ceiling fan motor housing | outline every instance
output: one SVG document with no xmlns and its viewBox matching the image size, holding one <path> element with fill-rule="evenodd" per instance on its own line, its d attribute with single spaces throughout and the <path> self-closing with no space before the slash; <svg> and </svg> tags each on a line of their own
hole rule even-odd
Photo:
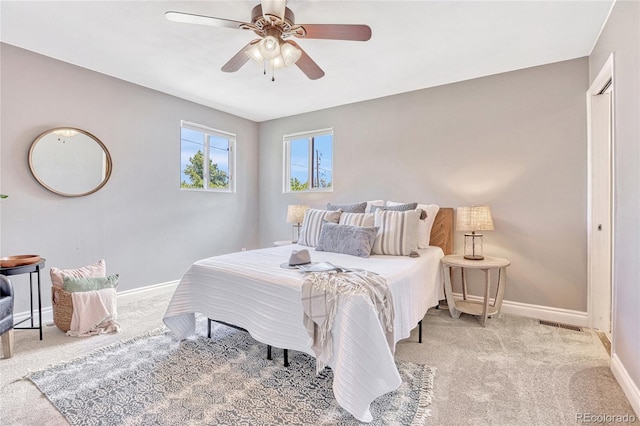
<svg viewBox="0 0 640 426">
<path fill-rule="evenodd" d="M 252 19 L 252 24 L 258 29 L 254 29 L 254 32 L 260 36 L 270 35 L 268 33 L 270 29 L 277 29 L 280 35 L 289 31 L 294 25 L 295 19 L 295 15 L 289 8 L 285 8 L 284 20 L 277 16 L 273 15 L 263 15 L 262 6 L 259 4 L 253 8 L 251 13 Z"/>
</svg>

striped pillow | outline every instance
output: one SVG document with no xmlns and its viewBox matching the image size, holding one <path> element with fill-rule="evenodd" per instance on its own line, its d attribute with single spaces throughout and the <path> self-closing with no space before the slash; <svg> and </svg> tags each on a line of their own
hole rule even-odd
<svg viewBox="0 0 640 426">
<path fill-rule="evenodd" d="M 298 240 L 298 244 L 315 247 L 319 239 L 320 231 L 324 220 L 325 221 L 333 223 L 338 223 L 342 210 L 333 211 L 313 209 L 307 209 L 305 213 Z"/>
<path fill-rule="evenodd" d="M 342 213 L 339 220 L 339 225 L 349 225 L 354 226 L 367 227 L 374 226 L 374 214 L 368 213 Z"/>
<path fill-rule="evenodd" d="M 373 255 L 374 254 L 408 256 L 413 256 L 417 255 L 418 241 L 418 226 L 420 211 L 415 210 L 403 211 L 377 210 L 375 213 L 374 225 L 379 228 L 372 250 Z"/>
</svg>

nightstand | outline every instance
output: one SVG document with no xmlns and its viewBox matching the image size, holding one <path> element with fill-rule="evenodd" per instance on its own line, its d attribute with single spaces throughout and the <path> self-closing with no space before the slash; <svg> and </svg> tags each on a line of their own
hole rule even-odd
<svg viewBox="0 0 640 426">
<path fill-rule="evenodd" d="M 470 260 L 466 259 L 461 255 L 449 255 L 442 258 L 441 262 L 442 264 L 445 283 L 445 294 L 450 313 L 453 318 L 459 318 L 461 313 L 465 313 L 478 316 L 481 324 L 484 328 L 488 316 L 499 315 L 501 309 L 506 283 L 506 268 L 510 265 L 510 261 L 504 258 L 486 257 L 482 260 Z M 466 269 L 476 269 L 484 272 L 484 297 L 482 301 L 483 302 L 468 300 L 467 295 L 467 283 L 465 273 Z M 451 282 L 452 273 L 455 268 L 459 268 L 461 272 L 463 297 L 462 300 L 454 300 Z M 493 304 L 490 304 L 490 290 L 491 286 L 490 273 L 491 270 L 497 270 L 498 276 L 496 294 Z"/>
<path fill-rule="evenodd" d="M 291 240 L 279 240 L 281 241 L 276 241 L 272 244 L 275 246 L 282 246 L 294 244 L 293 243 Z"/>
</svg>

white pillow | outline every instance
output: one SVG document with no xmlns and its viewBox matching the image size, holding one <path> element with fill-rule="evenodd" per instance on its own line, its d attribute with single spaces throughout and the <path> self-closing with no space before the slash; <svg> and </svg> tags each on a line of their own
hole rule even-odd
<svg viewBox="0 0 640 426">
<path fill-rule="evenodd" d="M 374 226 L 379 228 L 372 250 L 372 254 L 395 255 L 402 256 L 417 255 L 417 232 L 420 210 L 399 211 L 377 210 L 375 213 Z"/>
<path fill-rule="evenodd" d="M 339 225 L 349 225 L 354 226 L 367 227 L 374 226 L 374 214 L 370 213 L 342 213 L 339 220 Z"/>
<path fill-rule="evenodd" d="M 430 243 L 430 238 L 432 227 L 439 209 L 439 206 L 434 204 L 418 204 L 417 209 L 421 209 L 426 212 L 427 216 L 426 219 L 419 221 L 418 232 L 418 248 L 423 249 L 428 247 Z M 402 204 L 406 204 L 392 201 L 387 201 L 387 206 L 392 206 Z"/>
<path fill-rule="evenodd" d="M 298 240 L 298 244 L 315 247 L 319 239 L 320 232 L 322 227 L 323 221 L 338 223 L 342 210 L 333 211 L 313 209 L 307 209 L 305 213 Z"/>
<path fill-rule="evenodd" d="M 371 213 L 372 207 L 375 206 L 384 206 L 384 200 L 373 200 L 371 201 L 367 201 L 367 205 L 365 211 L 367 213 Z"/>
</svg>

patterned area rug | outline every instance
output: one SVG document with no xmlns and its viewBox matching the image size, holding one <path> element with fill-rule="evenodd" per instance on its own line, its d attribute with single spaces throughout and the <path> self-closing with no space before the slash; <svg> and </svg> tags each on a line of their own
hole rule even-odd
<svg viewBox="0 0 640 426">
<path fill-rule="evenodd" d="M 290 352 L 290 367 L 282 366 L 282 352 L 274 350 L 274 361 L 266 360 L 266 346 L 253 340 L 247 333 L 221 326 L 216 328 L 212 340 L 203 336 L 181 342 L 175 341 L 170 332 L 162 331 L 104 348 L 85 357 L 32 374 L 29 378 L 67 419 L 73 425 L 165 425 L 236 424 L 345 425 L 361 424 L 335 402 L 331 386 L 333 373 L 327 368 L 321 375 L 315 376 L 315 359 L 303 353 Z M 403 381 L 400 388 L 379 398 L 372 403 L 373 425 L 401 425 L 422 424 L 430 412 L 434 372 L 431 367 L 400 361 L 396 361 Z"/>
</svg>

